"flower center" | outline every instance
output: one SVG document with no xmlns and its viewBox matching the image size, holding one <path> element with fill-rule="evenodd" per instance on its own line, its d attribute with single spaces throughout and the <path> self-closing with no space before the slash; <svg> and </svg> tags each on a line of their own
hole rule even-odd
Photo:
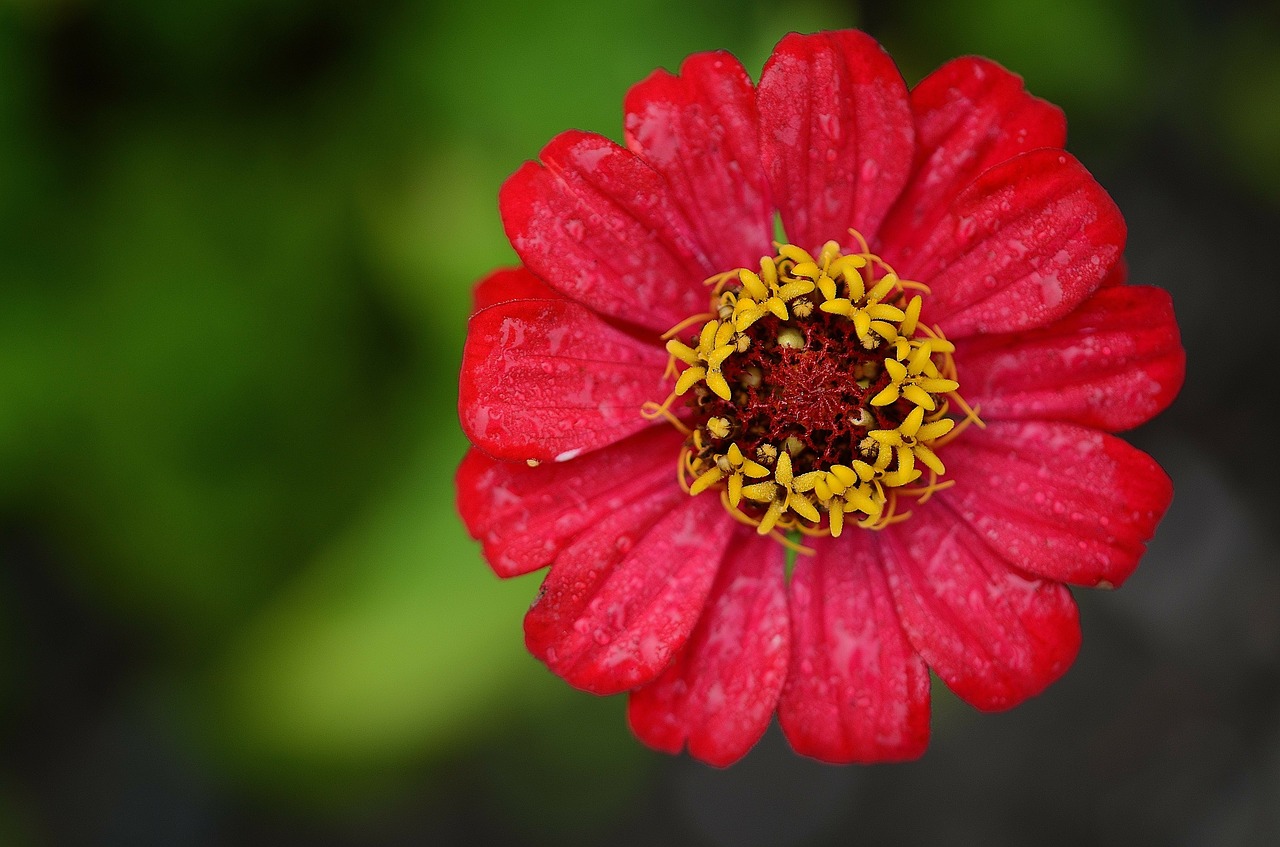
<svg viewBox="0 0 1280 847">
<path fill-rule="evenodd" d="M 836 241 L 828 242 L 816 257 L 791 244 L 776 244 L 777 255 L 761 258 L 759 271 L 741 267 L 710 278 L 710 310 L 682 322 L 664 335 L 671 358 L 667 374 L 678 375 L 674 392 L 661 404 L 645 404 L 645 417 L 665 417 L 690 436 L 678 460 L 681 484 L 693 495 L 717 489 L 731 514 L 764 534 L 796 531 L 811 535 L 841 535 L 848 521 L 874 531 L 911 516 L 897 502 L 907 496 L 922 502 L 953 481 L 939 481 L 946 469 L 936 451 L 971 423 L 982 423 L 959 395 L 951 344 L 938 328 L 920 323 L 925 284 L 902 279 L 851 230 L 862 252 L 844 254 Z M 688 405 L 686 415 L 670 411 L 678 397 Z M 958 423 L 951 415 L 954 406 L 963 415 Z"/>
</svg>

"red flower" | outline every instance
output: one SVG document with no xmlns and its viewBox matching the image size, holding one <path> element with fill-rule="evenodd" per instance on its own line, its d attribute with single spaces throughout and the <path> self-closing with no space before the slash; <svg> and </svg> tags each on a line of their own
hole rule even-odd
<svg viewBox="0 0 1280 847">
<path fill-rule="evenodd" d="M 1167 293 L 1124 283 L 1125 224 L 1111 199 L 1064 147 L 1065 121 L 1059 109 L 1026 93 L 1019 78 L 983 58 L 952 60 L 909 92 L 892 62 L 868 35 L 850 31 L 784 37 L 755 85 L 728 53 L 692 55 L 676 76 L 658 70 L 626 97 L 625 148 L 589 132 L 564 132 L 504 184 L 502 220 L 524 267 L 499 271 L 478 284 L 460 378 L 460 420 L 475 446 L 458 470 L 459 511 L 503 578 L 552 565 L 525 622 L 527 648 L 572 685 L 601 695 L 629 691 L 631 728 L 647 744 L 724 766 L 746 753 L 776 714 L 796 751 L 829 762 L 904 760 L 922 755 L 929 733 L 929 668 L 979 710 L 1003 710 L 1041 691 L 1068 668 L 1080 645 L 1077 609 L 1067 585 L 1117 587 L 1133 570 L 1171 497 L 1171 483 L 1152 459 L 1110 434 L 1146 422 L 1175 397 L 1185 362 Z M 773 243 L 775 210 L 789 243 Z M 801 548 L 788 575 L 787 546 Z"/>
</svg>

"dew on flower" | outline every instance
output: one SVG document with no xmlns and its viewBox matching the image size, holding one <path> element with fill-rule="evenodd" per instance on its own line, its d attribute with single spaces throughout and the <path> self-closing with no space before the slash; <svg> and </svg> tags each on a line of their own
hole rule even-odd
<svg viewBox="0 0 1280 847">
<path fill-rule="evenodd" d="M 1085 168 L 1066 152 L 1063 113 L 1028 93 L 1017 75 L 975 56 L 949 61 L 909 92 L 889 57 L 865 34 L 847 31 L 786 36 L 755 83 L 728 53 L 695 54 L 674 74 L 658 70 L 627 95 L 623 146 L 591 133 L 566 131 L 510 177 L 499 196 L 504 224 L 522 264 L 481 281 L 463 360 L 458 413 L 474 446 L 458 472 L 459 511 L 500 577 L 551 568 L 524 622 L 527 649 L 573 686 L 598 694 L 629 693 L 628 725 L 645 744 L 723 766 L 745 755 L 775 716 L 796 752 L 830 762 L 902 761 L 923 755 L 929 736 L 930 671 L 975 708 L 1000 711 L 1041 692 L 1068 669 L 1080 645 L 1079 615 L 1068 586 L 1119 587 L 1134 570 L 1171 496 L 1171 484 L 1154 460 L 1112 434 L 1146 422 L 1176 395 L 1186 367 L 1168 295 L 1127 281 L 1121 213 Z"/>
</svg>

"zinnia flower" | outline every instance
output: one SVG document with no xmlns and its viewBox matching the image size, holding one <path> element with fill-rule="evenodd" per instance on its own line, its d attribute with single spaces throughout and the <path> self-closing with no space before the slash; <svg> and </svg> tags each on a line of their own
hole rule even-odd
<svg viewBox="0 0 1280 847">
<path fill-rule="evenodd" d="M 1145 422 L 1171 402 L 1182 382 L 1185 360 L 1167 293 L 1125 283 L 1125 223 L 1111 198 L 1068 152 L 1061 110 L 1026 93 L 1020 78 L 980 57 L 950 61 L 909 92 L 891 60 L 868 35 L 846 31 L 784 37 L 755 84 L 729 53 L 691 55 L 677 76 L 658 70 L 625 98 L 625 147 L 590 132 L 563 132 L 507 180 L 500 194 L 502 221 L 523 266 L 499 271 L 478 284 L 461 373 L 460 419 L 474 446 L 458 471 L 459 511 L 502 578 L 552 566 L 524 622 L 527 648 L 573 686 L 602 695 L 630 691 L 629 724 L 645 744 L 724 766 L 745 754 L 776 716 L 796 752 L 830 762 L 906 760 L 921 756 L 929 738 L 930 668 L 961 698 L 981 710 L 1004 710 L 1041 691 L 1072 664 L 1081 638 L 1071 586 L 1116 587 L 1131 574 L 1171 499 L 1171 483 L 1153 459 L 1110 434 Z"/>
</svg>

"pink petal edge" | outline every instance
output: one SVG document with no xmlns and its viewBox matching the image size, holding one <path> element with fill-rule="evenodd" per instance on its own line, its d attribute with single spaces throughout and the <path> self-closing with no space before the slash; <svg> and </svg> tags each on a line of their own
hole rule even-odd
<svg viewBox="0 0 1280 847">
<path fill-rule="evenodd" d="M 1062 583 L 1040 580 L 1015 571 L 998 558 L 945 503 L 936 502 L 917 510 L 910 520 L 882 531 L 879 548 L 906 635 L 925 661 L 961 699 L 984 711 L 1006 710 L 1043 690 L 1069 668 L 1078 650 L 1081 636 L 1076 605 L 1068 589 Z"/>
<path fill-rule="evenodd" d="M 946 62 L 911 90 L 910 101 L 915 121 L 917 146 L 912 175 L 882 229 L 881 240 L 886 245 L 912 244 L 923 239 L 946 211 L 952 199 L 982 172 L 1025 151 L 1043 147 L 1062 148 L 1066 139 L 1066 121 L 1061 109 L 1026 92 L 1022 78 L 987 59 L 969 56 Z"/>
<path fill-rule="evenodd" d="M 763 161 L 789 242 L 813 251 L 829 239 L 849 244 L 848 228 L 855 227 L 868 239 L 873 240 L 886 213 L 908 180 L 914 148 L 914 129 L 906 87 L 894 63 L 877 42 L 863 32 L 848 30 L 807 35 L 789 34 L 778 43 L 763 70 L 757 93 Z"/>
<path fill-rule="evenodd" d="M 1015 332 L 1045 325 L 1069 313 L 1098 287 L 1120 256 L 1127 236 L 1124 221 L 1112 200 L 1080 163 L 1062 150 L 1043 149 L 1027 152 L 987 170 L 959 194 L 927 239 L 884 256 L 904 277 L 926 283 L 932 288 L 922 319 L 941 324 L 949 338 L 957 339 L 980 333 Z"/>
<path fill-rule="evenodd" d="M 718 270 L 755 266 L 763 255 L 772 255 L 773 220 L 768 183 L 761 165 L 754 86 L 738 60 L 725 51 L 693 54 L 683 62 L 679 77 L 660 69 L 631 89 L 625 100 L 625 143 L 666 179 L 672 197 L 683 212 L 711 265 Z"/>
<path fill-rule="evenodd" d="M 561 295 L 522 265 L 516 267 L 502 268 L 492 272 L 477 283 L 473 290 L 473 313 L 499 303 L 521 299 L 560 299 Z"/>
<path fill-rule="evenodd" d="M 985 542 L 991 551 L 1014 568 L 1049 579 L 1087 586 L 1119 587 L 1136 567 L 1172 498 L 1172 482 L 1152 458 L 1112 435 L 1068 424 L 1039 422 L 994 422 L 984 431 L 969 431 L 945 449 L 948 476 L 958 484 L 939 495 Z"/>
<path fill-rule="evenodd" d="M 691 226 L 672 199 L 666 181 L 634 153 L 601 136 L 574 130 L 557 135 L 541 152 L 541 163 L 527 162 L 506 181 L 500 192 L 500 209 L 507 235 L 525 265 L 553 288 L 596 311 L 660 333 L 707 306 L 704 280 L 717 270 L 695 244 Z"/>
<path fill-rule="evenodd" d="M 1111 431 L 1130 429 L 1151 419 L 1170 404 L 1182 386 L 1185 375 L 1185 357 L 1169 293 L 1153 287 L 1117 285 L 1101 288 L 1069 315 L 1048 326 L 1023 334 L 978 336 L 958 343 L 955 358 L 959 365 L 962 389 L 967 401 L 980 407 L 985 420 L 1018 419 L 1058 420 Z"/>
<path fill-rule="evenodd" d="M 496 460 L 474 447 L 468 453 L 457 471 L 458 509 L 471 536 L 483 542 L 485 557 L 497 575 L 506 579 L 547 566 L 577 535 L 628 504 L 650 496 L 661 487 L 676 487 L 674 470 L 683 436 L 671 427 L 651 427 L 620 442 L 568 462 L 530 467 L 524 463 Z"/>
<path fill-rule="evenodd" d="M 759 739 L 770 724 L 787 671 L 789 651 L 789 626 L 784 574 L 786 557 L 780 543 L 739 529 L 727 552 L 699 622 L 685 647 L 656 680 L 632 692 L 627 715 L 633 732 L 650 747 L 676 754 L 687 744 L 690 756 L 720 768 L 739 760 Z"/>
<path fill-rule="evenodd" d="M 530 652 L 572 685 L 596 694 L 613 694 L 648 683 L 664 669 L 687 640 L 702 611 L 731 532 L 736 526 L 715 497 L 691 497 L 674 485 L 608 516 L 586 531 L 558 556 L 525 620 L 526 644 Z"/>
<path fill-rule="evenodd" d="M 929 743 L 930 679 L 926 665 L 906 637 L 872 538 L 854 536 L 816 540 L 814 556 L 797 559 L 789 591 L 793 633 L 791 666 L 779 706 L 779 718 L 786 737 L 798 753 L 831 763 L 905 761 L 920 757 Z"/>
<path fill-rule="evenodd" d="M 661 378 L 668 357 L 659 347 L 646 345 L 604 323 L 585 307 L 566 300 L 516 300 L 489 307 L 472 316 L 463 353 L 459 392 L 459 417 L 470 441 L 496 458 L 523 461 L 565 461 L 617 441 L 651 425 L 639 412 L 644 401 L 663 398 L 669 389 Z"/>
</svg>

